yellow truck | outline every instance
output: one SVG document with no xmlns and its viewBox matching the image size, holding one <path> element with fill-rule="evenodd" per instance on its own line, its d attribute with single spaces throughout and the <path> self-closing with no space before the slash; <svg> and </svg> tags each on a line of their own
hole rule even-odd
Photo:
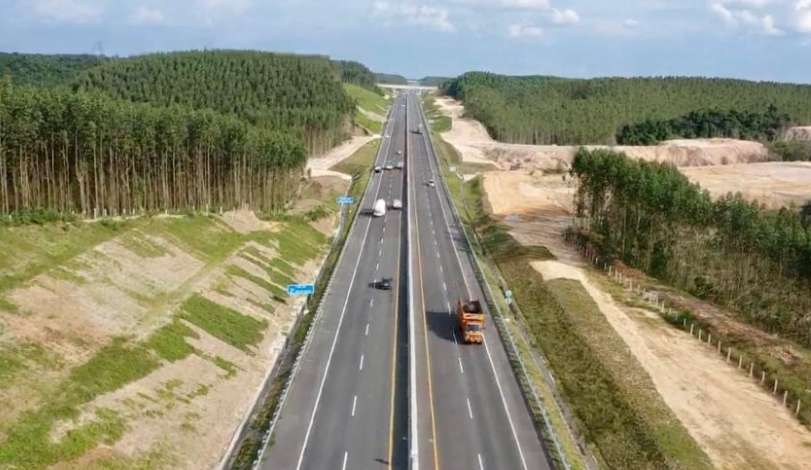
<svg viewBox="0 0 811 470">
<path fill-rule="evenodd" d="M 470 300 L 466 301 L 459 299 L 456 306 L 456 310 L 460 332 L 464 343 L 469 344 L 480 344 L 484 342 L 483 332 L 485 319 L 481 304 L 478 300 Z"/>
</svg>

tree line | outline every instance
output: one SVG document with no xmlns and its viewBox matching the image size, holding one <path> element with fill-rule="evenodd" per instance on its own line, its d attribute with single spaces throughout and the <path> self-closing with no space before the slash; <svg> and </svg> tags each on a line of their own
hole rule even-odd
<svg viewBox="0 0 811 470">
<path fill-rule="evenodd" d="M 0 85 L 0 213 L 9 214 L 22 211 L 47 209 L 89 217 L 138 213 L 148 211 L 216 210 L 249 206 L 261 211 L 279 210 L 295 194 L 307 154 L 300 140 L 289 134 L 251 125 L 238 117 L 209 110 L 195 110 L 183 105 L 158 106 L 113 99 L 101 93 L 15 86 L 5 80 Z"/>
<path fill-rule="evenodd" d="M 578 182 L 576 197 L 577 215 L 587 221 L 589 237 L 607 258 L 616 259 L 700 297 L 728 307 L 742 314 L 745 320 L 811 346 L 811 221 L 793 209 L 786 208 L 776 211 L 763 209 L 757 202 L 746 201 L 738 194 L 730 194 L 714 202 L 707 191 L 692 183 L 672 165 L 633 160 L 611 151 L 582 149 L 576 154 L 571 172 Z"/>
<path fill-rule="evenodd" d="M 469 72 L 442 84 L 443 92 L 463 101 L 468 115 L 482 122 L 494 138 L 504 141 L 529 144 L 615 144 L 617 131 L 622 125 L 637 123 L 647 120 L 659 121 L 674 119 L 699 110 L 735 110 L 740 113 L 765 113 L 772 105 L 786 114 L 793 123 L 811 123 L 811 86 L 723 79 L 678 77 L 572 79 L 542 76 L 513 77 L 481 72 Z"/>
<path fill-rule="evenodd" d="M 301 139 L 310 153 L 321 153 L 345 138 L 355 105 L 341 87 L 340 73 L 327 57 L 244 51 L 212 51 L 195 51 L 151 54 L 110 61 L 82 72 L 71 84 L 75 91 L 101 91 L 117 99 L 165 106 L 182 105 L 197 109 L 211 109 L 217 112 L 236 115 L 254 125 L 292 134 Z"/>
<path fill-rule="evenodd" d="M 334 60 L 333 63 L 339 71 L 341 81 L 345 83 L 349 83 L 357 85 L 379 94 L 383 93 L 377 86 L 378 81 L 375 73 L 374 73 L 364 65 L 356 61 Z"/>
<path fill-rule="evenodd" d="M 96 66 L 110 59 L 92 55 L 74 55 L 66 54 L 54 55 L 38 54 L 6 53 L 0 52 L 0 79 L 9 78 L 17 84 L 44 86 L 53 86 L 66 84 L 83 71 Z"/>
<path fill-rule="evenodd" d="M 676 138 L 708 138 L 721 137 L 772 142 L 784 133 L 790 123 L 790 118 L 787 114 L 778 112 L 776 107 L 770 106 L 765 113 L 732 110 L 726 111 L 707 110 L 695 111 L 674 119 L 661 120 L 647 119 L 637 124 L 625 125 L 620 128 L 616 136 L 617 143 L 623 145 L 653 145 L 665 140 Z"/>
</svg>

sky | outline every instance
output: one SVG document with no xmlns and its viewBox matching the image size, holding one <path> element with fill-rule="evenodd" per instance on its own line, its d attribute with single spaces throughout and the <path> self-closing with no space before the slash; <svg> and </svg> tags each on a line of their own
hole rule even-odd
<svg viewBox="0 0 811 470">
<path fill-rule="evenodd" d="M 514 75 L 542 74 L 572 77 L 690 75 L 811 83 L 811 0 L 314 0 L 0 0 L 0 52 L 102 53 L 121 56 L 168 50 L 230 48 L 324 54 L 334 58 L 358 60 L 378 72 L 398 73 L 414 79 L 428 75 L 454 76 L 466 71 L 481 70 Z"/>
</svg>

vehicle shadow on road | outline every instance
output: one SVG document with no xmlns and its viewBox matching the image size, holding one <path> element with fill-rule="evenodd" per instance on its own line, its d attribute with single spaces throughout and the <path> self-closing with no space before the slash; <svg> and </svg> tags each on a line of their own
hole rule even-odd
<svg viewBox="0 0 811 470">
<path fill-rule="evenodd" d="M 439 338 L 450 342 L 454 342 L 454 329 L 456 328 L 455 317 L 451 315 L 449 315 L 447 310 L 441 311 L 426 311 L 426 320 L 430 331 Z"/>
</svg>

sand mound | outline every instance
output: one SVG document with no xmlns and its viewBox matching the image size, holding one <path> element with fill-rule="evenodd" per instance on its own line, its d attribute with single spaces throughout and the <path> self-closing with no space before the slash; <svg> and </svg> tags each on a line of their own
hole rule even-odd
<svg viewBox="0 0 811 470">
<path fill-rule="evenodd" d="M 307 163 L 307 168 L 312 177 L 329 176 L 335 176 L 347 180 L 351 180 L 351 176 L 341 173 L 329 170 L 333 166 L 354 154 L 360 148 L 380 136 L 354 136 L 338 146 L 333 148 L 322 156 L 310 158 Z"/>
<path fill-rule="evenodd" d="M 755 200 L 773 209 L 792 205 L 799 207 L 811 201 L 811 162 L 768 162 L 761 163 L 685 168 L 680 169 L 686 176 L 706 189 L 715 197 L 740 192 L 747 200 Z"/>
<path fill-rule="evenodd" d="M 786 140 L 798 140 L 807 141 L 811 140 L 811 126 L 800 126 L 791 128 L 786 132 L 785 137 Z"/>
<path fill-rule="evenodd" d="M 493 163 L 499 168 L 505 170 L 522 168 L 548 170 L 561 170 L 569 167 L 574 156 L 580 146 L 530 145 L 501 143 L 492 139 L 480 122 L 463 117 L 464 107 L 458 102 L 446 97 L 436 99 L 440 110 L 453 119 L 451 131 L 441 134 L 443 138 L 454 146 L 460 153 L 464 161 L 475 163 Z M 654 146 L 584 146 L 590 149 L 606 148 L 626 153 L 633 158 L 649 161 L 669 162 L 679 166 L 691 166 L 720 165 L 766 161 L 769 156 L 768 149 L 760 143 L 733 139 L 683 139 L 666 141 Z"/>
</svg>

